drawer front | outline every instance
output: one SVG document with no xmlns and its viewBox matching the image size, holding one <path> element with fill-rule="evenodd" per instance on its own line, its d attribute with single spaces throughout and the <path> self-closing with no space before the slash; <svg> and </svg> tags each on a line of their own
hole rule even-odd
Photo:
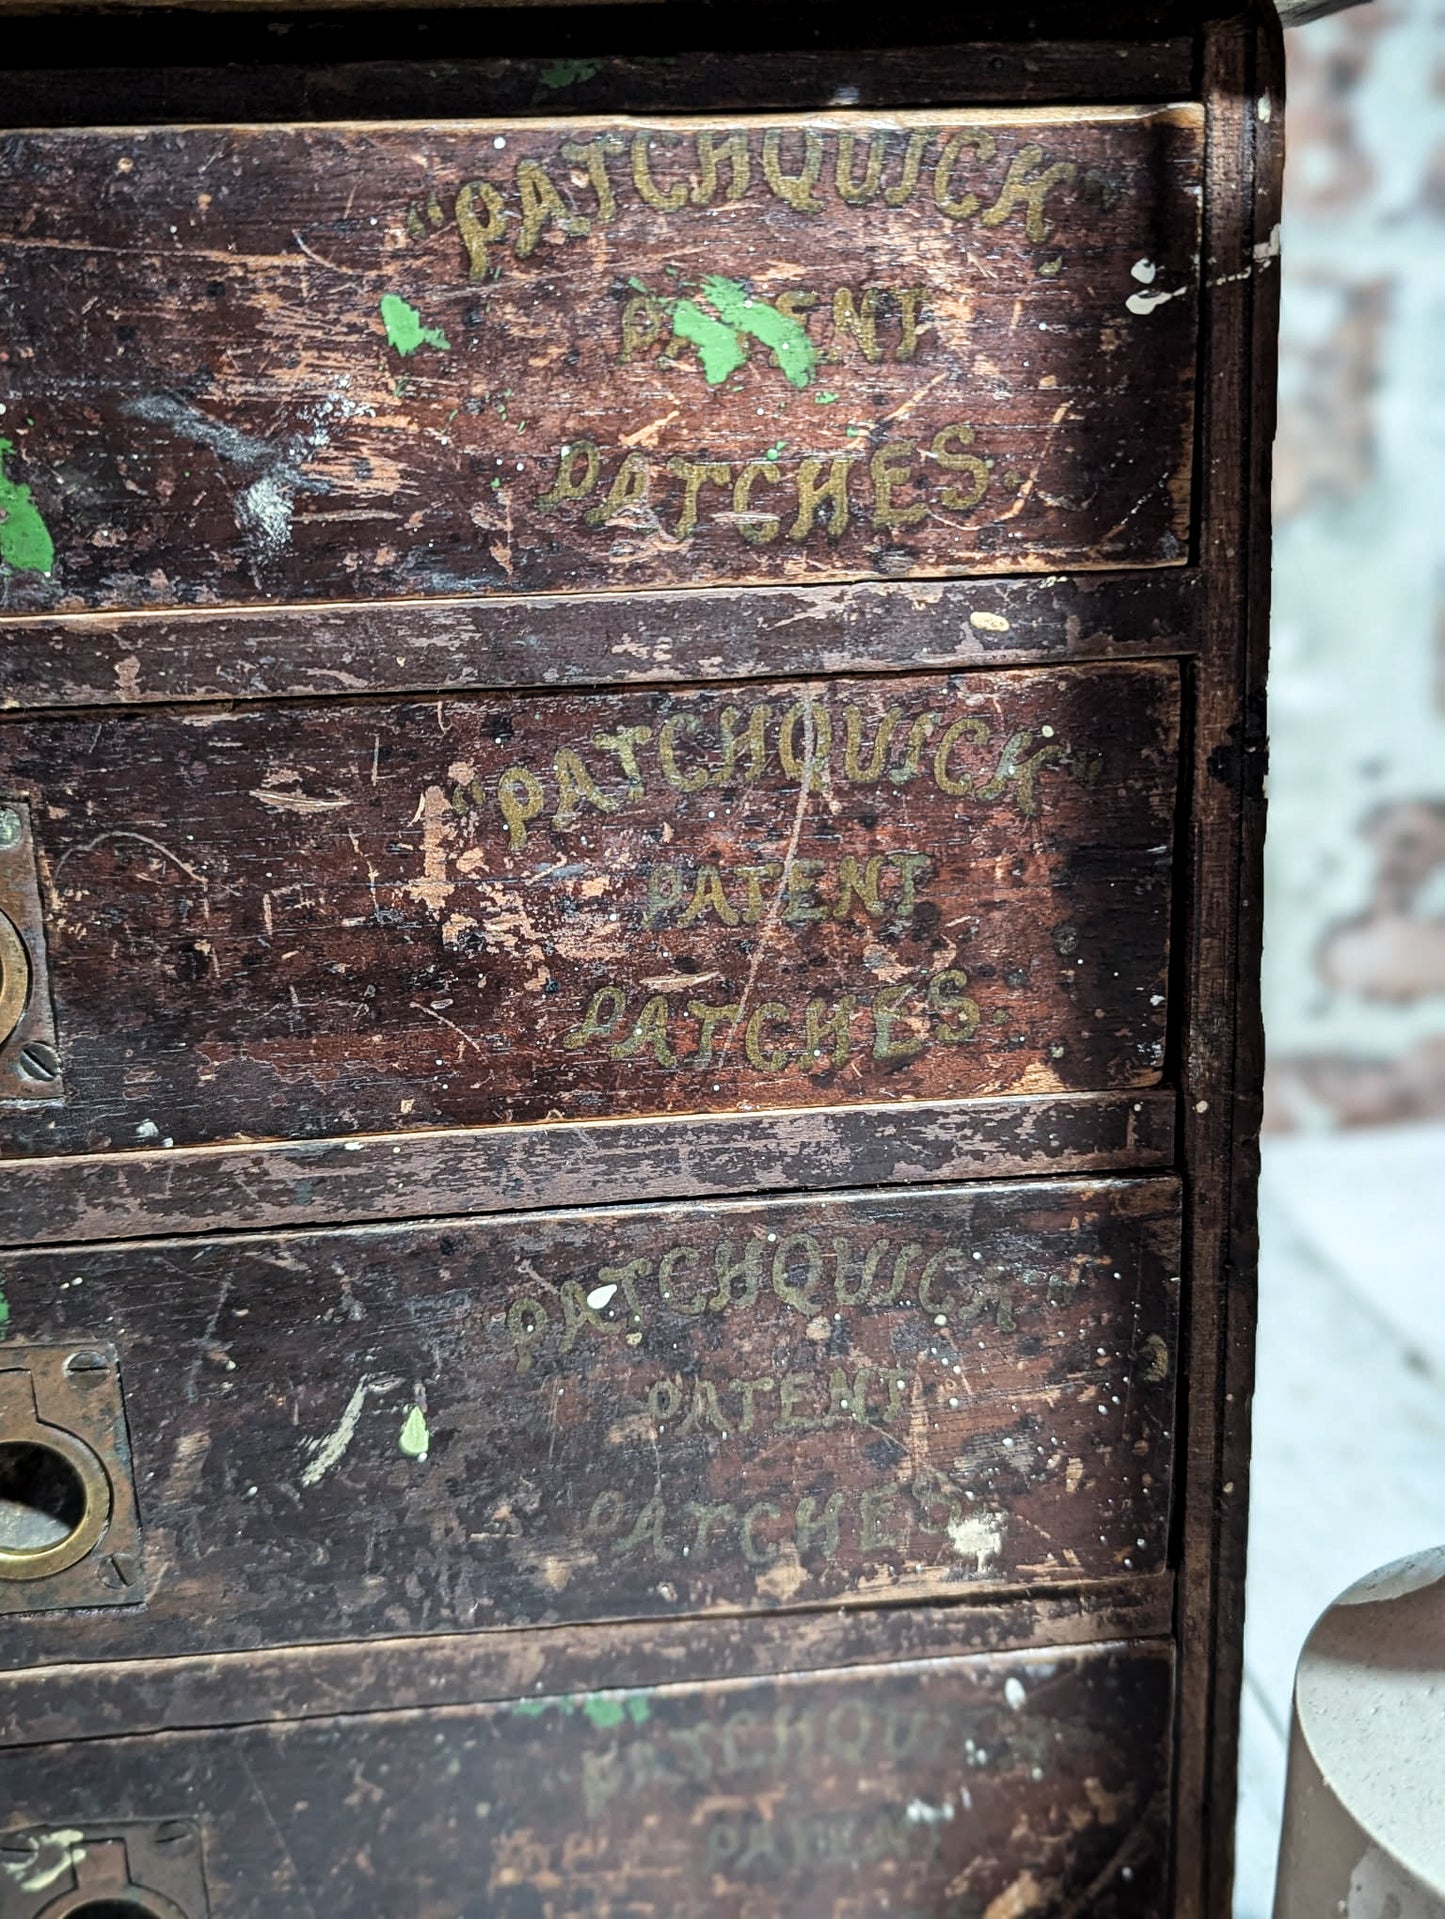
<svg viewBox="0 0 1445 1919">
<path fill-rule="evenodd" d="M 1132 1090 L 1157 1084 L 1162 1071 L 1179 702 L 1177 667 L 1123 663 L 1079 668 L 658 691 L 541 695 L 209 713 L 145 712 L 0 729 L 0 790 L 26 801 L 48 902 L 49 973 L 64 1061 L 64 1097 L 2 1115 L 12 1151 L 98 1150 L 435 1126 L 742 1112 L 1001 1094 Z"/>
<path fill-rule="evenodd" d="M 1026 571 L 1182 562 L 1188 540 L 1203 114 L 1184 105 L 756 120 L 491 122 L 458 127 L 209 128 L 11 135 L 0 150 L 8 446 L 3 543 L 13 611 L 132 609 Z"/>
<path fill-rule="evenodd" d="M 0 1756 L 8 1919 L 38 1919 L 49 1901 L 87 1885 L 97 1851 L 124 1844 L 131 1908 L 187 1919 L 407 1913 L 411 1919 L 643 1913 L 770 1919 L 783 1908 L 816 1919 L 941 1919 L 1017 1913 L 1039 1918 L 1150 1919 L 1164 1911 L 1171 1662 L 1167 1645 L 1143 1644 L 929 1662 L 852 1674 L 529 1698 L 490 1708 L 395 1714 L 33 1749 Z M 163 1871 L 176 1900 L 164 1907 L 143 1902 Z"/>
<path fill-rule="evenodd" d="M 923 1192 L 547 1214 L 505 1220 L 21 1256 L 6 1264 L 15 1348 L 102 1326 L 117 1345 L 139 1499 L 148 1603 L 144 1611 L 15 1618 L 0 1635 L 0 1663 L 167 1654 L 577 1621 L 799 1608 L 1144 1578 L 1166 1566 L 1178 1301 L 1179 1203 L 1173 1180 L 984 1184 Z"/>
</svg>

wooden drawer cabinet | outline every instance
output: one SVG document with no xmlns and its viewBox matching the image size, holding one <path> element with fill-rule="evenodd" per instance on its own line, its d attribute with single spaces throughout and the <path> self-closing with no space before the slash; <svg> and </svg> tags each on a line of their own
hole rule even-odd
<svg viewBox="0 0 1445 1919">
<path fill-rule="evenodd" d="M 1 146 L 0 554 L 0 1919 L 270 1915 L 944 1915 L 949 1919 L 1222 1914 L 1227 1902 L 1249 1367 L 1266 492 L 1280 96 L 1272 21 L 1143 10 L 1101 40 L 1060 7 L 1023 43 L 1002 18 L 949 45 L 937 22 L 799 28 L 759 14 L 706 37 L 682 8 L 496 22 L 496 58 L 478 58 L 469 16 L 265 34 L 233 19 L 224 65 L 148 34 L 79 70 L 53 26 L 24 33 Z"/>
</svg>

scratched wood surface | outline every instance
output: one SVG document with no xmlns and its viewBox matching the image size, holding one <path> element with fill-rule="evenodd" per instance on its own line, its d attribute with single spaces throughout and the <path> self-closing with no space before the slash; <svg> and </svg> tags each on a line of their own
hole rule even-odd
<svg viewBox="0 0 1445 1919">
<path fill-rule="evenodd" d="M 1117 664 L 1088 670 L 418 703 L 44 721 L 0 731 L 0 790 L 30 801 L 49 895 L 49 971 L 67 1077 L 65 1106 L 4 1117 L 12 1152 L 194 1143 L 240 1135 L 293 1138 L 386 1128 L 808 1107 L 1005 1092 L 1126 1089 L 1159 1083 L 1163 1060 L 1178 683 L 1174 666 Z"/>
<path fill-rule="evenodd" d="M 0 1827 L 19 1870 L 10 1877 L 16 1919 L 26 1919 L 73 1886 L 67 1844 L 34 1828 L 84 1830 L 88 1822 L 186 1817 L 199 1821 L 212 1911 L 232 1919 L 372 1919 L 381 1912 L 431 1919 L 486 1913 L 492 1919 L 663 1912 L 709 1919 L 773 1919 L 781 1909 L 814 1919 L 953 1919 L 1026 1912 L 1034 1919 L 1158 1919 L 1165 1909 L 1171 1656 L 1167 1644 L 1142 1643 L 909 1664 L 879 1671 L 625 1692 L 533 1696 L 507 1705 L 53 1746 L 0 1756 Z M 50 1874 L 49 1885 L 23 1906 L 21 1888 Z"/>
<path fill-rule="evenodd" d="M 494 121 L 459 130 L 379 126 L 15 133 L 0 146 L 0 246 L 7 443 L 0 545 L 10 611 L 129 609 L 765 581 L 1014 572 L 1182 563 L 1189 538 L 1202 110 L 1040 108 L 779 119 Z"/>
<path fill-rule="evenodd" d="M 989 1183 L 903 1195 L 593 1210 L 496 1221 L 20 1254 L 6 1262 L 13 1339 L 65 1339 L 104 1329 L 120 1350 L 151 1596 L 143 1617 L 31 1617 L 0 1630 L 0 1663 L 152 1656 L 397 1634 L 966 1594 L 1151 1575 L 1166 1564 L 1179 1280 L 1177 1185 L 1151 1181 Z"/>
</svg>

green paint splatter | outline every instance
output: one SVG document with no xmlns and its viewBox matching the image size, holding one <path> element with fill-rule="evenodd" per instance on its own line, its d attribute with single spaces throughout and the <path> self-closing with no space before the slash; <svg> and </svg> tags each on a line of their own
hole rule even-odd
<svg viewBox="0 0 1445 1919">
<path fill-rule="evenodd" d="M 705 313 L 691 300 L 677 302 L 673 315 L 674 332 L 698 347 L 707 383 L 718 386 L 733 372 L 746 363 L 748 352 L 736 329 Z"/>
<path fill-rule="evenodd" d="M 540 1698 L 517 1700 L 511 1708 L 515 1716 L 530 1717 L 539 1717 L 552 1708 L 560 1706 L 567 1707 L 570 1702 L 566 1700 Z"/>
<path fill-rule="evenodd" d="M 52 538 L 40 513 L 33 503 L 29 486 L 10 478 L 4 471 L 4 459 L 16 451 L 10 439 L 0 438 L 0 527 L 0 561 L 19 571 L 31 571 L 49 575 L 53 570 L 54 554 Z"/>
<path fill-rule="evenodd" d="M 802 390 L 810 383 L 817 362 L 817 351 L 799 319 L 750 294 L 741 283 L 718 276 L 711 276 L 703 282 L 702 292 L 728 325 L 755 338 L 772 351 L 778 365 L 792 385 Z"/>
<path fill-rule="evenodd" d="M 398 1440 L 400 1450 L 408 1457 L 425 1462 L 429 1451 L 429 1429 L 425 1415 L 419 1406 L 413 1405 L 408 1412 Z"/>
<path fill-rule="evenodd" d="M 538 76 L 540 85 L 550 89 L 559 89 L 582 83 L 595 76 L 600 69 L 600 61 L 585 59 L 559 59 L 542 68 Z"/>
<path fill-rule="evenodd" d="M 815 404 L 822 405 L 829 405 L 836 404 L 840 398 L 839 392 L 820 390 L 813 395 Z"/>
<path fill-rule="evenodd" d="M 626 1696 L 608 1695 L 577 1696 L 573 1695 L 519 1700 L 513 1703 L 511 1710 L 517 1716 L 536 1718 L 554 1709 L 567 1717 L 579 1711 L 599 1730 L 611 1730 L 628 1723 L 641 1726 L 650 1718 L 651 1707 L 647 1696 L 635 1694 Z"/>
<path fill-rule="evenodd" d="M 404 356 L 408 356 L 425 344 L 442 351 L 450 351 L 450 342 L 440 329 L 422 327 L 419 311 L 397 296 L 388 293 L 380 299 L 380 313 L 386 329 L 388 344 Z"/>
<path fill-rule="evenodd" d="M 0 1338 L 5 1337 L 5 1330 L 9 1323 L 11 1315 L 11 1309 L 3 1291 L 0 1289 Z"/>
</svg>

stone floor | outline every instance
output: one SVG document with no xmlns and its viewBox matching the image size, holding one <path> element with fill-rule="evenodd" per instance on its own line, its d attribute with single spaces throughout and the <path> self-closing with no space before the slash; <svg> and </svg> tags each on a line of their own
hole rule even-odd
<svg viewBox="0 0 1445 1919">
<path fill-rule="evenodd" d="M 1270 1919 L 1294 1662 L 1314 1619 L 1337 1593 L 1365 1571 L 1445 1538 L 1445 1124 L 1273 1138 L 1266 1143 L 1261 1201 L 1262 1259 L 1235 1919 Z"/>
</svg>

